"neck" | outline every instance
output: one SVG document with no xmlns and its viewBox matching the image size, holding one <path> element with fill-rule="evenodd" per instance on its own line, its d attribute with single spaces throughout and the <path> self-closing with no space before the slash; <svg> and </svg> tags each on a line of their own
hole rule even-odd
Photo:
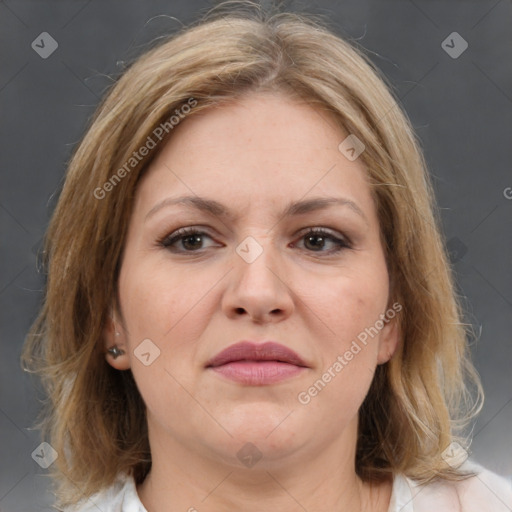
<svg viewBox="0 0 512 512">
<path fill-rule="evenodd" d="M 196 450 L 160 436 L 150 427 L 150 441 L 152 456 L 152 468 L 145 480 L 137 489 L 139 497 L 148 512 L 186 511 L 191 512 L 229 512 L 239 510 L 250 512 L 265 510 L 277 510 L 281 512 L 356 511 L 387 512 L 391 493 L 391 481 L 372 486 L 363 482 L 356 474 L 354 465 L 355 455 L 355 440 L 350 446 L 354 448 L 346 450 L 347 440 L 357 435 L 357 423 L 348 427 L 339 441 L 311 454 L 292 454 L 288 460 L 270 463 L 262 459 L 250 468 L 206 456 L 199 445 Z"/>
</svg>

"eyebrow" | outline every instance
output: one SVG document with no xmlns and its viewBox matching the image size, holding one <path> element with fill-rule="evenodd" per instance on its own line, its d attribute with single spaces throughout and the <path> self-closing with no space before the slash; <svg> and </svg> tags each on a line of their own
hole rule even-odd
<svg viewBox="0 0 512 512">
<path fill-rule="evenodd" d="M 183 196 L 175 198 L 167 198 L 156 204 L 147 214 L 145 220 L 152 216 L 162 209 L 169 206 L 176 205 L 180 205 L 206 213 L 215 216 L 228 219 L 234 219 L 235 216 L 227 207 L 215 200 L 198 196 Z M 348 207 L 357 214 L 369 225 L 369 221 L 360 207 L 353 201 L 347 198 L 337 197 L 319 197 L 315 198 L 293 202 L 285 207 L 279 218 L 302 215 L 314 211 L 322 210 L 336 205 Z"/>
</svg>

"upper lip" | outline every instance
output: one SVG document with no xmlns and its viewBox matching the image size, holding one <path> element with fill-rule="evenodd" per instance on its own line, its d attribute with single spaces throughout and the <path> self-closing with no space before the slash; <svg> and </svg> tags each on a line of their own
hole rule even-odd
<svg viewBox="0 0 512 512">
<path fill-rule="evenodd" d="M 244 360 L 257 361 L 276 361 L 288 363 L 303 367 L 307 366 L 300 356 L 286 346 L 272 341 L 268 341 L 263 343 L 258 343 L 247 341 L 241 341 L 230 346 L 220 352 L 212 358 L 206 363 L 206 367 L 217 367 L 232 362 Z"/>
</svg>

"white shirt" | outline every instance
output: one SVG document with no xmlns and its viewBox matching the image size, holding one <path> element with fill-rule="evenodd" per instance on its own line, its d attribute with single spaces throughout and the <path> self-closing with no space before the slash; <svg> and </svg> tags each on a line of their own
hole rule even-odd
<svg viewBox="0 0 512 512">
<path fill-rule="evenodd" d="M 388 512 L 512 512 L 512 482 L 485 469 L 481 466 L 473 462 L 466 461 L 461 469 L 474 471 L 477 475 L 458 482 L 444 481 L 422 486 L 401 474 L 394 475 L 392 493 Z M 131 476 L 120 474 L 112 486 L 96 494 L 74 508 L 66 508 L 65 512 L 130 512 L 148 512 L 141 502 L 137 494 L 135 482 Z"/>
</svg>

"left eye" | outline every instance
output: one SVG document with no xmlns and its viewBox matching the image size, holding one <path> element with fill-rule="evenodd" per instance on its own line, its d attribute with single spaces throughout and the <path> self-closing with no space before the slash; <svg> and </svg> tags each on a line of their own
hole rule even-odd
<svg viewBox="0 0 512 512">
<path fill-rule="evenodd" d="M 340 238 L 336 236 L 329 231 L 323 228 L 310 228 L 307 232 L 301 235 L 300 239 L 304 239 L 304 246 L 314 252 L 334 253 L 343 249 L 347 249 L 351 247 L 349 242 L 345 239 Z M 334 247 L 329 250 L 324 250 L 329 241 Z"/>
</svg>

